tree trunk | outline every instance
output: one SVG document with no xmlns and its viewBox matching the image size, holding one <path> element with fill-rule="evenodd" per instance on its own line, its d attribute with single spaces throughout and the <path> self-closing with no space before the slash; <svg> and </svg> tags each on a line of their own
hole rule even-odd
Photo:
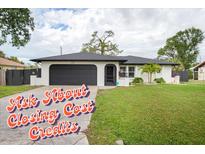
<svg viewBox="0 0 205 154">
<path fill-rule="evenodd" d="M 152 83 L 152 73 L 150 73 L 150 83 Z"/>
<path fill-rule="evenodd" d="M 148 84 L 150 80 L 150 73 L 148 73 Z"/>
<path fill-rule="evenodd" d="M 106 54 L 104 53 L 105 51 L 104 52 L 104 48 L 105 47 L 101 46 L 101 55 L 102 55 Z"/>
</svg>

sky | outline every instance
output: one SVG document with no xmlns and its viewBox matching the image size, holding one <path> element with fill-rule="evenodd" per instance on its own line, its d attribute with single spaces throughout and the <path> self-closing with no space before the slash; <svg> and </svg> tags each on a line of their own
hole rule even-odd
<svg viewBox="0 0 205 154">
<path fill-rule="evenodd" d="M 8 44 L 0 46 L 0 50 L 2 50 L 9 56 L 17 56 L 18 58 L 26 63 L 30 62 L 29 59 L 58 55 L 60 54 L 60 46 L 62 46 L 63 54 L 67 54 L 76 52 L 80 52 L 83 43 L 89 42 L 92 32 L 97 31 L 101 34 L 105 31 L 112 30 L 115 34 L 113 41 L 119 45 L 119 49 L 124 51 L 119 55 L 131 55 L 152 58 L 156 58 L 158 49 L 165 45 L 166 39 L 176 34 L 178 31 L 193 27 L 200 28 L 204 33 L 205 29 L 205 9 L 31 9 L 35 22 L 35 29 L 32 33 L 30 42 L 26 46 L 19 49 Z M 205 61 L 205 40 L 199 45 L 200 53 L 198 61 Z"/>
</svg>

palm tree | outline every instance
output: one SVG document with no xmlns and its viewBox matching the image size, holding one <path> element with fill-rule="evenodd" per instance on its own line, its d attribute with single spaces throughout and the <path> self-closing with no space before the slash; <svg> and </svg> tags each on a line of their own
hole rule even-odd
<svg viewBox="0 0 205 154">
<path fill-rule="evenodd" d="M 159 73 L 161 70 L 161 66 L 157 64 L 146 64 L 139 68 L 139 69 L 143 71 L 140 73 L 147 73 L 148 75 L 148 82 L 151 83 L 152 81 L 152 77 L 153 73 L 156 74 L 154 73 Z"/>
</svg>

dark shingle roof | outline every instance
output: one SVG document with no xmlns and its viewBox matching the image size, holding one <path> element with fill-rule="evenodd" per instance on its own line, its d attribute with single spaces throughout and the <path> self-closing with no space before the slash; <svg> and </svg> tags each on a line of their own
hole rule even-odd
<svg viewBox="0 0 205 154">
<path fill-rule="evenodd" d="M 39 62 L 44 61 L 125 61 L 125 60 L 117 56 L 113 56 L 101 55 L 92 53 L 80 52 L 81 53 L 76 53 L 61 55 L 49 57 L 40 58 L 36 59 L 32 59 L 31 61 Z"/>
<path fill-rule="evenodd" d="M 35 59 L 30 60 L 35 62 L 48 61 L 118 61 L 122 63 L 123 64 L 136 64 L 141 65 L 149 63 L 155 63 L 163 65 L 178 65 L 175 63 L 170 62 L 155 60 L 157 59 L 151 59 L 139 57 L 133 56 L 115 56 L 101 55 L 93 53 L 79 52 L 81 53 L 75 53 L 62 55 L 47 57 L 46 57 Z"/>
<path fill-rule="evenodd" d="M 144 57 L 130 56 L 122 56 L 120 57 L 126 60 L 126 61 L 122 63 L 125 64 L 129 64 L 127 65 L 132 64 L 136 64 L 141 65 L 151 63 L 159 64 L 164 65 L 177 65 L 176 63 L 164 61 L 155 59 L 143 58 Z"/>
</svg>

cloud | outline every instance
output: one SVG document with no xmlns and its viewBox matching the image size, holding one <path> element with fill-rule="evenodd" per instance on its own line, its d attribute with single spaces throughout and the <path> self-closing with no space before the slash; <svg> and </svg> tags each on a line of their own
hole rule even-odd
<svg viewBox="0 0 205 154">
<path fill-rule="evenodd" d="M 175 34 L 176 32 L 193 26 L 205 30 L 205 23 L 203 22 L 205 18 L 205 9 L 32 9 L 33 15 L 35 19 L 36 28 L 32 34 L 32 38 L 26 47 L 18 49 L 14 48 L 9 45 L 2 46 L 1 49 L 5 51 L 7 55 L 14 55 L 27 62 L 30 59 L 39 57 L 56 55 L 60 54 L 60 44 L 63 44 L 63 53 L 65 54 L 75 52 L 79 52 L 82 44 L 83 43 L 88 42 L 93 31 L 98 31 L 102 33 L 106 30 L 113 30 L 115 33 L 114 41 L 118 43 L 120 48 L 124 50 L 123 55 L 133 55 L 154 58 L 157 56 L 157 50 L 164 45 L 167 38 Z M 202 60 L 205 60 L 205 43 L 203 42 L 200 46 L 201 51 L 200 54 Z"/>
</svg>

